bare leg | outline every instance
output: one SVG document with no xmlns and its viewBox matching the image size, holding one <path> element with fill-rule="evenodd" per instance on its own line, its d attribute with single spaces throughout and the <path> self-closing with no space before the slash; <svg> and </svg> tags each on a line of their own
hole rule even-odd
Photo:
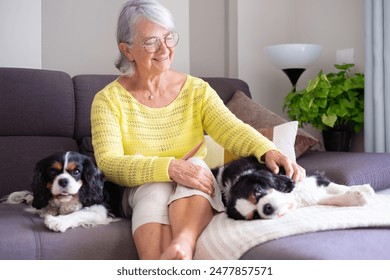
<svg viewBox="0 0 390 280">
<path fill-rule="evenodd" d="M 167 205 L 169 197 L 172 193 L 172 183 L 149 183 L 134 189 L 126 189 L 124 196 L 123 207 L 125 212 L 128 217 L 132 216 L 134 229 L 133 238 L 140 259 L 147 259 L 155 260 L 159 259 L 163 251 L 171 242 L 172 238 L 171 229 L 169 223 L 169 219 Z M 138 225 L 139 220 L 145 223 L 140 225 Z M 156 219 L 152 218 L 156 214 Z"/>
<path fill-rule="evenodd" d="M 134 231 L 133 237 L 137 250 L 140 260 L 155 260 L 159 259 L 162 253 L 172 241 L 171 230 L 171 226 L 157 223 L 148 223 L 141 226 Z"/>
<path fill-rule="evenodd" d="M 162 259 L 192 259 L 194 253 L 196 242 L 201 233 L 211 220 L 213 216 L 213 211 L 207 199 L 201 196 L 193 196 L 185 198 L 179 199 L 171 203 L 169 207 L 170 220 L 173 240 L 160 257 Z"/>
</svg>

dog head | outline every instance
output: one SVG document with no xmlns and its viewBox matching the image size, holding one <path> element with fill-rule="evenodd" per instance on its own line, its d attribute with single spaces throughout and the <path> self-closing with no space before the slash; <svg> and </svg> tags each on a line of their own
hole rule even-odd
<svg viewBox="0 0 390 280">
<path fill-rule="evenodd" d="M 104 182 L 102 174 L 95 164 L 92 159 L 76 152 L 65 152 L 49 156 L 39 161 L 36 165 L 33 178 L 32 189 L 34 198 L 32 204 L 33 207 L 40 209 L 48 205 L 50 199 L 55 197 L 60 198 L 77 196 L 80 203 L 84 206 L 90 206 L 94 204 L 102 202 L 104 196 L 103 191 Z"/>
<path fill-rule="evenodd" d="M 287 195 L 295 186 L 294 182 L 288 177 L 284 175 L 273 174 L 272 172 L 264 170 L 257 170 L 241 176 L 235 184 L 230 190 L 230 196 L 226 206 L 228 216 L 235 219 L 243 219 L 247 220 L 258 219 L 271 219 L 285 214 L 287 210 L 294 207 L 291 196 Z"/>
</svg>

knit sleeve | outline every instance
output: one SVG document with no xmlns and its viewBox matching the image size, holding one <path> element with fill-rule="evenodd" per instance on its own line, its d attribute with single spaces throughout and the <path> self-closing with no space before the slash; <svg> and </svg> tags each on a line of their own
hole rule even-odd
<svg viewBox="0 0 390 280">
<path fill-rule="evenodd" d="M 103 90 L 96 95 L 92 104 L 91 113 L 92 141 L 96 160 L 99 167 L 103 172 L 108 180 L 123 186 L 137 186 L 149 182 L 161 182 L 170 181 L 168 170 L 169 165 L 173 157 L 144 156 L 140 155 L 126 155 L 123 146 L 122 137 L 123 137 L 120 126 L 122 116 L 117 103 Z"/>
<path fill-rule="evenodd" d="M 204 103 L 203 107 L 204 125 L 205 130 L 213 139 L 227 150 L 239 156 L 245 156 L 254 155 L 260 160 L 263 155 L 268 151 L 273 150 L 278 150 L 273 142 L 264 136 L 251 126 L 243 122 L 239 119 L 225 106 L 223 102 L 214 90 L 207 84 Z"/>
</svg>

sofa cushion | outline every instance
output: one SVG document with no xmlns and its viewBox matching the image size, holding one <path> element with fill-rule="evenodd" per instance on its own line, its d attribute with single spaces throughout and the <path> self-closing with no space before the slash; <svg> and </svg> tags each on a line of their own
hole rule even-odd
<svg viewBox="0 0 390 280">
<path fill-rule="evenodd" d="M 23 204 L 16 205 L 8 204 L 0 204 L 0 218 L 1 222 L 0 233 L 1 238 L 0 247 L 0 259 L 37 259 L 54 260 L 58 259 L 67 260 L 78 260 L 83 259 L 87 260 L 100 259 L 137 259 L 138 257 L 134 243 L 131 237 L 131 220 L 127 219 L 122 219 L 109 225 L 101 225 L 91 228 L 78 227 L 62 233 L 53 232 L 46 228 L 41 217 L 35 214 L 29 213 L 23 210 L 27 206 Z"/>
<path fill-rule="evenodd" d="M 207 148 L 207 153 L 204 159 L 205 163 L 211 168 L 213 168 L 221 166 L 224 164 L 224 148 L 213 140 L 209 135 L 205 135 L 205 144 Z"/>
<path fill-rule="evenodd" d="M 360 228 L 358 229 L 323 231 L 292 236 L 270 241 L 254 247 L 247 251 L 240 259 L 271 260 L 359 260 L 380 260 L 389 259 L 389 251 L 387 247 L 382 245 L 390 243 L 389 228 Z"/>
<path fill-rule="evenodd" d="M 237 90 L 232 99 L 227 103 L 227 107 L 239 118 L 246 123 L 258 129 L 260 128 L 271 127 L 288 122 L 287 120 L 269 110 L 263 106 L 255 102 L 251 99 L 247 97 L 247 95 Z M 297 159 L 304 153 L 308 150 L 316 146 L 319 142 L 317 139 L 306 132 L 302 129 L 298 129 L 297 136 L 295 142 L 295 152 Z"/>
<path fill-rule="evenodd" d="M 257 129 L 261 134 L 273 142 L 278 149 L 292 161 L 296 161 L 296 157 L 295 152 L 294 145 L 297 133 L 297 129 L 298 123 L 297 121 L 292 121 L 272 127 L 268 128 L 263 128 Z M 238 158 L 237 156 L 225 150 L 224 157 L 224 162 L 227 163 Z"/>
<path fill-rule="evenodd" d="M 243 94 L 250 100 L 251 96 L 250 90 L 248 84 L 244 81 L 239 79 L 231 78 L 209 77 L 203 77 L 202 79 L 207 82 L 208 82 L 211 87 L 216 91 L 225 104 L 231 100 L 237 91 L 239 91 Z"/>
<path fill-rule="evenodd" d="M 75 94 L 76 114 L 75 137 L 78 141 L 82 141 L 83 138 L 91 136 L 90 114 L 92 102 L 96 93 L 102 89 L 108 84 L 114 80 L 119 76 L 117 75 L 108 75 L 88 74 L 83 75 L 78 75 L 73 78 L 74 90 Z"/>
<path fill-rule="evenodd" d="M 297 121 L 293 121 L 268 128 L 262 128 L 258 129 L 259 132 L 272 141 L 273 141 L 277 148 L 292 161 L 296 161 L 296 156 L 294 147 L 295 141 L 297 135 L 298 123 Z"/>
<path fill-rule="evenodd" d="M 298 123 L 296 120 L 291 122 L 285 123 L 274 127 L 268 128 L 259 129 L 257 130 L 265 136 L 265 137 L 274 142 L 277 148 L 284 154 L 293 161 L 295 161 L 295 155 L 294 144 L 296 136 Z M 239 158 L 235 155 L 226 150 L 212 139 L 209 135 L 205 135 L 205 141 L 207 149 L 207 153 L 204 159 L 207 165 L 211 168 L 217 167 L 230 162 L 234 160 Z"/>
<path fill-rule="evenodd" d="M 22 205 L 14 205 L 0 204 L 0 219 L 1 223 L 0 232 L 1 239 L 0 246 L 0 259 L 6 260 L 25 259 L 36 259 L 38 254 L 36 244 L 38 234 L 32 230 L 26 230 L 26 227 L 33 226 L 29 217 L 30 214 L 22 210 Z"/>
<path fill-rule="evenodd" d="M 0 198 L 14 191 L 30 190 L 30 185 L 32 181 L 33 174 L 36 162 L 37 162 L 43 158 L 57 152 L 70 150 L 77 151 L 78 149 L 76 141 L 70 138 L 63 137 L 15 136 L 3 137 L 5 136 L 0 136 L 0 151 L 2 162 L 0 165 L 0 176 L 1 180 L 0 194 Z"/>
<path fill-rule="evenodd" d="M 0 136 L 52 136 L 73 137 L 75 120 L 74 115 L 74 94 L 72 81 L 69 75 L 63 72 L 55 71 L 31 69 L 9 68 L 0 68 L 0 96 L 1 100 L 0 105 Z"/>
<path fill-rule="evenodd" d="M 325 175 L 334 182 L 337 183 L 347 185 L 358 185 L 370 183 L 376 192 L 390 187 L 390 157 L 388 153 L 363 153 L 341 152 L 329 152 L 309 151 L 297 160 L 299 164 L 306 169 L 308 174 L 317 170 L 321 171 L 325 171 Z"/>
</svg>

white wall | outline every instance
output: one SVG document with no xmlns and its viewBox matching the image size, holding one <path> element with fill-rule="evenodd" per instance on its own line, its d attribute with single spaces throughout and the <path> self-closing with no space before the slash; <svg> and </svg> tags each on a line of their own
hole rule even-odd
<svg viewBox="0 0 390 280">
<path fill-rule="evenodd" d="M 175 59 L 172 67 L 177 70 L 186 73 L 190 73 L 190 24 L 189 17 L 190 19 L 189 10 L 189 0 L 159 0 L 162 4 L 166 6 L 172 13 L 175 18 L 176 25 L 177 31 L 180 35 L 180 39 L 179 43 L 175 49 Z"/>
<path fill-rule="evenodd" d="M 41 68 L 41 0 L 0 0 L 0 67 L 16 67 L 37 68 Z"/>
<path fill-rule="evenodd" d="M 321 68 L 324 72 L 337 71 L 334 67 L 336 63 L 336 51 L 342 49 L 354 48 L 354 59 L 355 67 L 352 71 L 364 72 L 365 66 L 365 33 L 364 0 L 329 0 L 325 1 L 301 0 L 297 0 L 297 15 L 294 26 L 296 27 L 295 41 L 300 42 L 309 41 L 322 45 L 324 49 L 321 56 L 314 66 L 308 69 L 304 74 L 299 82 L 300 87 L 305 87 L 308 81 L 314 77 Z M 364 151 L 364 133 L 363 131 L 353 139 L 351 151 Z M 305 129 L 321 140 L 321 134 L 316 130 L 308 127 Z M 321 11 L 317 13 L 313 13 L 313 11 Z"/>
<path fill-rule="evenodd" d="M 199 76 L 226 76 L 242 78 L 248 82 L 255 100 L 276 112 L 282 114 L 282 104 L 285 95 L 290 89 L 289 80 L 281 71 L 272 66 L 264 55 L 263 48 L 272 44 L 297 42 L 316 43 L 324 45 L 324 51 L 317 63 L 303 74 L 298 84 L 299 89 L 322 68 L 326 71 L 332 70 L 336 49 L 355 48 L 356 71 L 364 71 L 364 0 L 244 0 L 212 0 L 161 0 L 174 14 L 180 36 L 180 42 L 176 49 L 176 56 L 173 68 Z M 118 55 L 115 36 L 116 21 L 121 6 L 126 0 L 0 0 L 0 66 L 28 67 L 63 70 L 72 75 L 84 73 L 118 73 L 113 63 Z"/>
<path fill-rule="evenodd" d="M 264 105 L 275 112 L 283 115 L 282 106 L 285 96 L 291 89 L 290 81 L 285 74 L 271 64 L 265 55 L 263 49 L 270 45 L 286 43 L 315 43 L 323 46 L 323 51 L 318 61 L 310 68 L 304 72 L 298 83 L 298 89 L 304 87 L 308 81 L 316 75 L 320 69 L 327 71 L 335 70 L 333 66 L 336 62 L 336 50 L 350 48 L 355 48 L 355 71 L 364 71 L 364 0 L 247 0 L 243 1 L 233 0 L 216 1 L 198 0 L 191 0 L 190 4 L 191 58 L 191 74 L 199 76 L 218 76 L 224 72 L 225 76 L 241 78 L 248 82 L 252 92 L 254 100 Z M 202 42 L 201 38 L 206 38 L 206 42 Z M 221 59 L 224 53 L 225 59 Z"/>
<path fill-rule="evenodd" d="M 193 0 L 189 2 L 190 20 L 190 59 L 191 63 L 190 68 L 191 74 L 195 76 L 213 76 L 222 77 L 227 76 L 226 65 L 227 64 L 226 55 L 228 45 L 226 41 L 228 33 L 228 29 L 226 28 L 226 13 L 225 0 Z"/>
<path fill-rule="evenodd" d="M 64 71 L 72 75 L 86 73 L 116 73 L 116 69 L 114 63 L 117 53 L 115 30 L 116 21 L 120 7 L 126 1 L 122 0 L 112 0 L 108 1 L 96 0 L 69 0 L 65 1 L 59 0 L 42 0 L 42 68 L 47 69 Z"/>
<path fill-rule="evenodd" d="M 269 108 L 277 113 L 281 113 L 281 106 L 283 97 L 289 90 L 289 80 L 281 71 L 273 67 L 266 58 L 263 50 L 266 46 L 275 44 L 292 42 L 294 39 L 294 30 L 293 26 L 296 6 L 296 1 L 286 0 L 246 0 L 244 4 L 238 0 L 238 63 L 237 67 L 238 71 L 238 77 L 243 79 L 249 83 L 254 100 Z"/>
<path fill-rule="evenodd" d="M 238 12 L 238 32 L 239 36 L 238 65 L 238 76 L 249 83 L 255 100 L 276 112 L 283 115 L 282 106 L 285 96 L 289 91 L 291 86 L 290 82 L 283 72 L 271 65 L 264 53 L 264 47 L 275 44 L 288 43 L 311 43 L 323 45 L 323 51 L 319 59 L 312 67 L 305 71 L 298 83 L 298 89 L 304 87 L 310 79 L 314 77 L 320 69 L 327 71 L 335 71 L 333 66 L 336 62 L 336 53 L 337 49 L 355 48 L 355 71 L 364 71 L 364 0 L 329 0 L 325 1 L 319 0 L 246 0 L 245 3 L 239 1 Z"/>
<path fill-rule="evenodd" d="M 116 40 L 116 22 L 121 7 L 126 0 L 0 0 L 0 67 L 16 67 L 39 68 L 65 71 L 72 76 L 85 73 L 94 73 L 115 74 L 119 73 L 113 65 L 118 55 Z M 176 50 L 176 56 L 173 67 L 180 71 L 190 73 L 189 36 L 189 0 L 160 0 L 160 2 L 168 7 L 174 15 L 180 36 L 180 42 Z"/>
<path fill-rule="evenodd" d="M 284 115 L 282 108 L 283 101 L 291 86 L 288 78 L 271 64 L 265 56 L 263 50 L 266 46 L 283 43 L 314 43 L 322 45 L 324 49 L 320 58 L 312 67 L 305 71 L 298 83 L 298 89 L 304 87 L 309 79 L 313 78 L 319 70 L 332 71 L 336 62 L 335 54 L 338 49 L 355 48 L 355 71 L 364 72 L 364 0 L 232 0 L 159 0 L 171 10 L 175 18 L 180 38 L 173 67 L 177 70 L 199 76 L 217 76 L 238 77 L 248 82 L 255 100 L 275 112 Z M 125 0 L 0 0 L 0 66 L 53 69 L 67 72 L 72 76 L 84 73 L 119 73 L 113 65 L 118 55 L 115 36 L 116 23 L 120 8 Z M 314 130 L 308 130 L 315 135 Z"/>
<path fill-rule="evenodd" d="M 73 76 L 79 74 L 87 73 L 118 74 L 119 72 L 114 65 L 119 53 L 117 48 L 116 39 L 116 28 L 117 20 L 121 7 L 127 0 L 69 0 L 65 1 L 61 0 L 42 0 L 42 67 L 46 69 L 61 70 L 66 72 Z M 180 36 L 180 41 L 176 51 L 176 56 L 173 67 L 181 71 L 189 72 L 189 42 L 188 1 L 161 0 L 161 3 L 165 5 L 171 10 L 174 15 Z"/>
<path fill-rule="evenodd" d="M 190 4 L 191 28 L 191 42 L 202 35 L 209 40 L 214 38 L 211 44 L 191 43 L 191 73 L 198 76 L 214 76 L 220 75 L 224 67 L 225 76 L 240 78 L 248 82 L 255 101 L 262 104 L 271 110 L 281 115 L 286 116 L 283 111 L 284 98 L 291 88 L 290 81 L 284 73 L 272 65 L 265 55 L 263 49 L 270 45 L 286 43 L 311 43 L 323 45 L 323 51 L 317 62 L 303 73 L 297 85 L 298 89 L 302 88 L 322 69 L 327 72 L 336 70 L 333 66 L 336 62 L 336 51 L 340 49 L 355 48 L 355 71 L 364 72 L 364 0 L 247 0 L 243 1 L 235 0 L 224 0 L 224 3 L 219 1 L 207 4 L 205 0 L 192 0 Z M 304 128 L 321 140 L 320 132 L 308 127 Z M 220 54 L 225 51 L 225 60 L 221 61 Z M 226 42 L 224 50 L 220 50 L 221 42 Z M 201 15 L 208 20 L 202 20 Z M 220 35 L 225 33 L 225 38 Z"/>
</svg>

